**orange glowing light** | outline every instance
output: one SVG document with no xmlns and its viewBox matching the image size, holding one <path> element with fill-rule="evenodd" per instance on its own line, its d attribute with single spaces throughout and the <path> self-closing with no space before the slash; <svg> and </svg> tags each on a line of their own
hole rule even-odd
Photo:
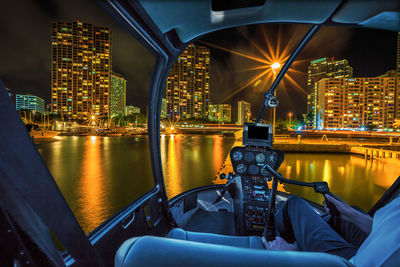
<svg viewBox="0 0 400 267">
<path fill-rule="evenodd" d="M 276 62 L 271 65 L 271 66 L 273 73 L 276 73 L 277 71 L 281 66 L 281 64 L 277 62 Z"/>
</svg>

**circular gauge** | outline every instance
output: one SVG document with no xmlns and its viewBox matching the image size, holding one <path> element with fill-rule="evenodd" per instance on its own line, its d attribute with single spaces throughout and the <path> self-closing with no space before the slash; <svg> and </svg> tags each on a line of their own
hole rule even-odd
<svg viewBox="0 0 400 267">
<path fill-rule="evenodd" d="M 254 160 L 254 154 L 251 152 L 246 152 L 244 155 L 244 159 L 248 162 L 250 162 Z"/>
<path fill-rule="evenodd" d="M 258 163 L 262 163 L 265 162 L 266 158 L 266 156 L 262 153 L 258 153 L 255 157 L 255 158 Z"/>
<path fill-rule="evenodd" d="M 232 159 L 236 161 L 237 161 L 241 160 L 243 156 L 242 152 L 238 151 L 235 151 L 232 155 Z"/>
<path fill-rule="evenodd" d="M 246 167 L 244 164 L 239 164 L 236 169 L 236 172 L 240 174 L 244 174 L 245 173 L 247 168 Z"/>
<path fill-rule="evenodd" d="M 253 165 L 253 164 L 249 166 L 249 174 L 252 175 L 257 175 L 259 172 L 259 167 L 255 165 Z"/>
</svg>

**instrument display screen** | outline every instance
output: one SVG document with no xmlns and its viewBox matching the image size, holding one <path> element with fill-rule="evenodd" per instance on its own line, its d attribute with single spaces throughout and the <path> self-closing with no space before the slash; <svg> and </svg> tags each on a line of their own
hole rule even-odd
<svg viewBox="0 0 400 267">
<path fill-rule="evenodd" d="M 258 146 L 263 147 L 267 147 L 271 148 L 272 147 L 273 137 L 273 129 L 272 125 L 268 124 L 254 123 L 245 123 L 244 125 L 243 136 L 243 145 Z"/>
<path fill-rule="evenodd" d="M 248 138 L 255 139 L 268 140 L 269 138 L 269 127 L 267 126 L 257 126 L 249 125 L 248 128 Z"/>
</svg>

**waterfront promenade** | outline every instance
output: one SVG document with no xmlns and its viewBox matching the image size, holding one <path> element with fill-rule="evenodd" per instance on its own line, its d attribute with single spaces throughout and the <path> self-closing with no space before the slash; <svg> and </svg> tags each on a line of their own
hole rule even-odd
<svg viewBox="0 0 400 267">
<path fill-rule="evenodd" d="M 275 138 L 273 148 L 281 150 L 285 152 L 293 152 L 316 153 L 347 153 L 364 154 L 364 148 L 369 148 L 369 152 L 373 149 L 377 150 L 394 151 L 400 151 L 400 144 L 399 140 L 395 139 L 390 141 L 365 139 L 357 139 L 345 138 L 341 139 L 337 138 L 330 138 L 322 137 L 321 139 L 309 138 L 288 138 L 276 136 L 279 138 Z M 358 150 L 353 148 L 360 148 Z"/>
</svg>

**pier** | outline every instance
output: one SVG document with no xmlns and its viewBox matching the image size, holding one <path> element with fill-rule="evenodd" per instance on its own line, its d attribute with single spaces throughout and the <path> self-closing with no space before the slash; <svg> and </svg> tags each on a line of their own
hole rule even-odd
<svg viewBox="0 0 400 267">
<path fill-rule="evenodd" d="M 382 158 L 387 158 L 400 159 L 400 151 L 396 151 L 383 149 L 367 147 L 363 147 L 359 146 L 357 147 L 351 147 L 351 153 L 362 155 L 367 159 Z"/>
</svg>

